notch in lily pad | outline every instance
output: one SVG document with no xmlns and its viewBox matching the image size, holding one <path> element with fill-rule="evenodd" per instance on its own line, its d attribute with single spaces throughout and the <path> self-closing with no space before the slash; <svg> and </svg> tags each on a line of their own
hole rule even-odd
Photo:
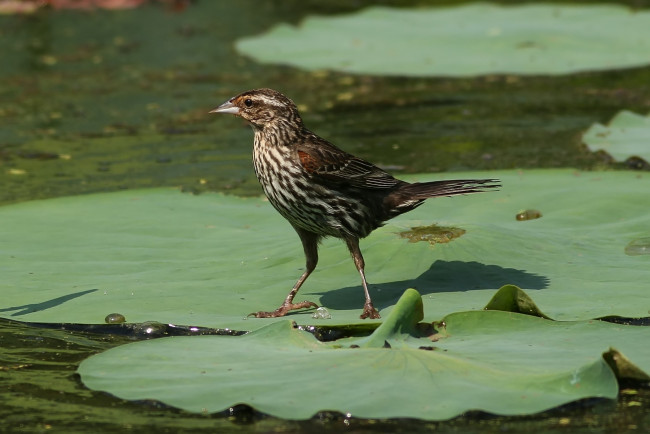
<svg viewBox="0 0 650 434">
<path fill-rule="evenodd" d="M 607 125 L 597 123 L 592 125 L 583 135 L 582 140 L 592 152 L 604 152 L 618 162 L 624 162 L 633 168 L 644 169 L 649 166 L 650 156 L 650 149 L 647 145 L 650 135 L 650 116 L 641 115 L 627 110 L 623 110 L 615 115 Z"/>
</svg>

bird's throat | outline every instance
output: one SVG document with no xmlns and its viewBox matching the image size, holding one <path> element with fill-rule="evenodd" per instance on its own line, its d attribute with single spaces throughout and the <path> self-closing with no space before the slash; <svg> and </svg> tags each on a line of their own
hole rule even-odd
<svg viewBox="0 0 650 434">
<path fill-rule="evenodd" d="M 286 125 L 273 123 L 275 124 L 268 124 L 261 128 L 254 127 L 255 135 L 255 142 L 256 146 L 269 147 L 279 147 L 290 146 L 298 142 L 301 136 L 301 130 L 295 128 L 287 127 Z"/>
</svg>

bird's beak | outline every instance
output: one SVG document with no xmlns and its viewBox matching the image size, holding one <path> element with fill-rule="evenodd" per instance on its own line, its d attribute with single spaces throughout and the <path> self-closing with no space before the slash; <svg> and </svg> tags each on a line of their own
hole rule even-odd
<svg viewBox="0 0 650 434">
<path fill-rule="evenodd" d="M 231 102 L 233 100 L 229 100 L 216 108 L 210 111 L 209 113 L 224 113 L 238 115 L 239 113 L 239 108 Z"/>
</svg>

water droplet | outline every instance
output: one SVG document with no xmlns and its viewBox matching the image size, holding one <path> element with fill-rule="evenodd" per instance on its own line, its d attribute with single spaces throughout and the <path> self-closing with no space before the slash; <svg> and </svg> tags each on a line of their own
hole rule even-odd
<svg viewBox="0 0 650 434">
<path fill-rule="evenodd" d="M 117 313 L 111 313 L 105 317 L 105 322 L 108 324 L 120 324 L 126 322 L 125 316 L 121 314 Z"/>
<path fill-rule="evenodd" d="M 642 238 L 636 239 L 632 241 L 626 246 L 624 250 L 625 254 L 631 256 L 646 255 L 650 255 L 650 237 L 646 237 Z"/>
<path fill-rule="evenodd" d="M 542 217 L 542 213 L 540 211 L 533 209 L 528 209 L 518 213 L 516 216 L 516 220 L 519 221 L 523 221 L 537 219 Z"/>
<path fill-rule="evenodd" d="M 312 318 L 317 319 L 331 319 L 331 315 L 326 308 L 322 307 L 320 307 L 312 314 Z"/>
</svg>

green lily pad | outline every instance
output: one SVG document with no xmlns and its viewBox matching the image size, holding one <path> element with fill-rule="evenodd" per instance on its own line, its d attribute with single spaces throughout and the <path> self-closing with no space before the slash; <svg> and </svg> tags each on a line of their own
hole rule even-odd
<svg viewBox="0 0 650 434">
<path fill-rule="evenodd" d="M 616 161 L 622 162 L 631 157 L 636 157 L 641 158 L 647 162 L 650 162 L 650 146 L 647 145 L 650 141 L 650 116 L 644 116 L 625 110 L 620 112 L 611 120 L 607 126 L 598 123 L 593 125 L 584 133 L 583 138 L 584 142 L 592 152 L 603 151 L 610 155 Z"/>
<path fill-rule="evenodd" d="M 650 369 L 650 347 L 638 344 L 650 339 L 650 328 L 623 326 L 593 321 L 561 323 L 530 316 L 498 311 L 461 312 L 444 317 L 444 327 L 436 332 L 418 323 L 422 318 L 422 301 L 416 290 L 408 289 L 382 325 L 370 337 L 345 339 L 331 343 L 318 342 L 311 334 L 293 327 L 290 321 L 283 320 L 241 337 L 213 337 L 165 338 L 120 346 L 83 361 L 78 371 L 88 387 L 131 400 L 153 399 L 193 412 L 217 412 L 243 402 L 265 413 L 288 419 L 306 419 L 325 409 L 363 418 L 386 418 L 405 417 L 432 420 L 448 419 L 470 410 L 481 410 L 497 414 L 514 415 L 534 413 L 582 398 L 593 397 L 616 398 L 618 390 L 615 374 L 601 354 L 613 344 L 641 362 L 644 370 Z"/>
<path fill-rule="evenodd" d="M 498 73 L 525 74 L 563 74 L 581 71 L 641 66 L 650 64 L 650 13 L 616 5 L 570 5 L 548 4 L 507 6 L 477 3 L 452 7 L 407 9 L 403 8 L 371 7 L 352 14 L 330 17 L 308 17 L 297 27 L 286 24 L 280 25 L 261 35 L 241 39 L 235 44 L 238 51 L 263 63 L 283 63 L 310 70 L 329 69 L 362 74 L 413 76 L 467 76 Z"/>
<path fill-rule="evenodd" d="M 250 312 L 277 308 L 301 273 L 305 263 L 299 240 L 290 225 L 263 199 L 208 194 L 193 196 L 169 188 L 80 196 L 32 202 L 0 207 L 0 258 L 3 274 L 0 283 L 0 315 L 6 318 L 37 322 L 103 323 L 108 314 L 123 314 L 128 322 L 157 322 L 251 330 L 277 320 L 245 318 Z M 540 310 L 553 319 L 576 320 L 607 316 L 646 317 L 649 307 L 644 302 L 650 277 L 650 255 L 629 256 L 624 249 L 631 241 L 647 239 L 650 234 L 650 216 L 646 210 L 650 177 L 630 172 L 579 172 L 568 170 L 535 170 L 452 174 L 444 177 L 480 178 L 497 177 L 503 181 L 502 191 L 460 197 L 435 199 L 379 229 L 361 243 L 374 304 L 385 317 L 405 289 L 413 286 L 423 294 L 426 321 L 435 321 L 452 311 L 480 310 L 502 285 L 515 284 L 535 299 Z M 330 238 L 322 244 L 319 266 L 300 291 L 296 300 L 308 299 L 326 307 L 333 319 L 312 319 L 310 311 L 292 313 L 289 317 L 302 324 L 349 324 L 358 322 L 363 299 L 359 276 L 342 241 Z M 446 244 L 412 243 L 398 235 L 412 228 L 435 224 L 466 229 L 466 233 Z M 542 219 L 516 221 L 517 211 L 533 207 L 542 211 Z M 409 176 L 409 180 L 432 180 L 441 176 Z"/>
</svg>

